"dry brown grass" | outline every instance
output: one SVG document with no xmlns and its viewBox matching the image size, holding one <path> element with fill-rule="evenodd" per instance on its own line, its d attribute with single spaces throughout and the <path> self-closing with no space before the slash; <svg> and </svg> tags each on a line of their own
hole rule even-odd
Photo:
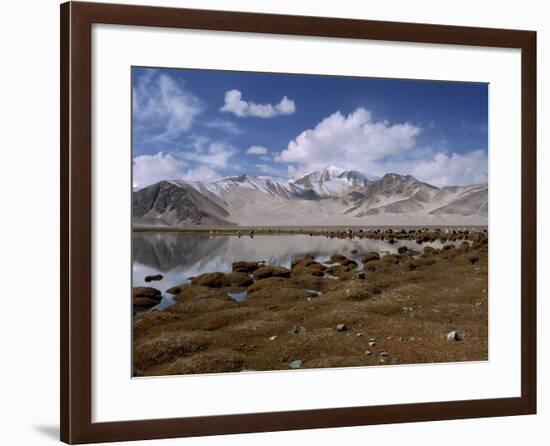
<svg viewBox="0 0 550 446">
<path fill-rule="evenodd" d="M 329 279 L 312 275 L 305 266 L 293 271 L 291 278 L 265 278 L 248 287 L 248 299 L 242 302 L 235 302 L 226 298 L 227 288 L 212 288 L 196 285 L 184 286 L 177 297 L 179 303 L 163 311 L 154 311 L 134 317 L 134 365 L 137 375 L 222 372 L 226 371 L 287 369 L 290 362 L 300 359 L 304 368 L 487 360 L 488 354 L 488 315 L 487 251 L 485 243 L 479 241 L 479 246 L 466 249 L 424 250 L 425 255 L 412 257 L 407 252 L 390 262 L 375 259 L 376 271 L 367 270 L 365 280 L 356 278 L 359 270 L 347 273 L 345 280 Z M 449 342 L 446 337 L 451 330 L 457 330 L 462 338 L 460 342 Z M 346 331 L 336 331 L 337 324 L 346 324 Z M 322 290 L 321 296 L 316 296 L 308 290 Z M 293 327 L 304 327 L 305 331 L 293 332 Z M 375 339 L 374 345 L 369 345 L 370 339 Z"/>
</svg>

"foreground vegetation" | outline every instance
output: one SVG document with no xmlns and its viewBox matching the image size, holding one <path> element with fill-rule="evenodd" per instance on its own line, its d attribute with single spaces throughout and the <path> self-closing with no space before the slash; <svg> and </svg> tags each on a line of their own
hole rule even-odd
<svg viewBox="0 0 550 446">
<path fill-rule="evenodd" d="M 349 234 L 346 230 L 325 236 L 382 238 L 392 244 L 402 239 L 416 239 L 417 249 L 400 248 L 397 254 L 380 255 L 374 252 L 358 253 L 363 261 L 357 262 L 335 252 L 330 260 L 307 257 L 294 259 L 290 269 L 246 260 L 233 263 L 231 273 L 212 272 L 191 278 L 190 282 L 168 289 L 178 303 L 163 310 L 154 309 L 136 314 L 133 323 L 133 350 L 134 372 L 136 376 L 293 369 L 486 360 L 488 356 L 488 240 L 486 230 L 446 230 L 429 228 L 420 230 L 371 230 Z M 142 310 L 156 305 L 161 297 L 160 291 L 151 287 L 136 287 L 134 291 L 134 308 Z M 436 240 L 446 243 L 440 250 L 422 244 Z M 234 300 L 235 293 L 246 293 L 246 300 Z"/>
</svg>

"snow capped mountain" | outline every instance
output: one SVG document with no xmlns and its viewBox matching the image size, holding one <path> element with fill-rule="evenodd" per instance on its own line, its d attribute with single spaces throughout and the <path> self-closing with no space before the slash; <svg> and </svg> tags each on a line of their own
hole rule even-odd
<svg viewBox="0 0 550 446">
<path fill-rule="evenodd" d="M 371 180 L 368 176 L 356 171 L 349 171 L 330 165 L 320 171 L 317 171 L 304 176 L 294 183 L 306 189 L 313 190 L 318 196 L 323 197 L 352 192 L 355 189 L 366 186 Z"/>
<path fill-rule="evenodd" d="M 328 166 L 322 170 L 310 173 L 296 180 L 280 181 L 247 175 L 228 177 L 208 182 L 175 180 L 163 181 L 134 191 L 134 217 L 137 224 L 149 225 L 153 222 L 177 226 L 256 225 L 299 225 L 303 226 L 393 224 L 444 224 L 487 224 L 487 185 L 457 186 L 439 188 L 420 181 L 410 175 L 386 174 L 381 178 L 371 177 L 359 172 L 346 170 L 333 166 Z"/>
</svg>

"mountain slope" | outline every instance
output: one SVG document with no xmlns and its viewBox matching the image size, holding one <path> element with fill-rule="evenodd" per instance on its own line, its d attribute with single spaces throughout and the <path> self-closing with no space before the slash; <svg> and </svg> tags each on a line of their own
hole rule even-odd
<svg viewBox="0 0 550 446">
<path fill-rule="evenodd" d="M 378 179 L 353 171 L 348 171 L 331 166 L 320 171 L 311 173 L 295 181 L 278 181 L 246 175 L 225 178 L 208 182 L 162 181 L 134 192 L 134 223 L 146 225 L 193 226 L 222 226 L 229 225 L 252 226 L 313 226 L 406 224 L 411 225 L 462 224 L 483 225 L 487 223 L 488 196 L 487 185 L 457 186 L 439 188 L 419 180 L 409 175 L 387 174 Z"/>
<path fill-rule="evenodd" d="M 232 224 L 225 219 L 230 215 L 224 208 L 207 197 L 199 193 L 191 186 L 183 182 L 162 181 L 147 187 L 143 188 L 133 193 L 133 216 L 137 224 L 145 224 L 155 221 L 160 224 L 176 226 L 187 225 L 227 225 Z"/>
</svg>

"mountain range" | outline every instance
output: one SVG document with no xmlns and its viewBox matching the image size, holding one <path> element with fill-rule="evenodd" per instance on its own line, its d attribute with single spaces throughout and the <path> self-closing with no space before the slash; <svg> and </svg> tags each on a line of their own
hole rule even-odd
<svg viewBox="0 0 550 446">
<path fill-rule="evenodd" d="M 224 178 L 206 182 L 177 180 L 164 180 L 137 190 L 133 191 L 133 216 L 135 226 L 211 227 L 234 226 L 291 226 L 424 225 L 486 225 L 488 212 L 488 184 L 438 187 L 421 181 L 412 176 L 389 173 L 380 178 L 331 166 L 311 173 L 296 180 L 276 181 L 268 178 L 245 175 Z"/>
</svg>

